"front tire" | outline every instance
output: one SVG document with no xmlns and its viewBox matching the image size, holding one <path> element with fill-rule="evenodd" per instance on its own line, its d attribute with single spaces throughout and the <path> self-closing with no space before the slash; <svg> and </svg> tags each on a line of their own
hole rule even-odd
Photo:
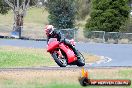
<svg viewBox="0 0 132 88">
<path fill-rule="evenodd" d="M 55 51 L 52 55 L 52 56 L 57 64 L 61 67 L 66 67 L 67 65 L 67 59 L 66 59 L 64 55 L 63 57 L 65 58 L 60 58 L 56 52 Z"/>
<path fill-rule="evenodd" d="M 85 60 L 82 54 L 78 51 L 80 57 L 81 58 L 77 60 L 77 66 L 79 66 L 80 67 L 85 65 Z"/>
</svg>

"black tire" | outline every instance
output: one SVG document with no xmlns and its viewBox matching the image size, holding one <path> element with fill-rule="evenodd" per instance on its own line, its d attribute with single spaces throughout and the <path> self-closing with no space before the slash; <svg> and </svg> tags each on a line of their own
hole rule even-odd
<svg viewBox="0 0 132 88">
<path fill-rule="evenodd" d="M 77 60 L 77 66 L 79 66 L 80 67 L 85 65 L 85 59 L 82 54 L 78 51 L 80 57 L 81 58 Z"/>
<path fill-rule="evenodd" d="M 66 67 L 67 65 L 67 58 L 66 60 L 65 55 L 63 59 L 58 57 L 58 55 L 55 51 L 52 55 L 52 56 L 57 64 L 61 67 Z M 62 62 L 62 60 L 63 60 L 63 61 Z"/>
</svg>

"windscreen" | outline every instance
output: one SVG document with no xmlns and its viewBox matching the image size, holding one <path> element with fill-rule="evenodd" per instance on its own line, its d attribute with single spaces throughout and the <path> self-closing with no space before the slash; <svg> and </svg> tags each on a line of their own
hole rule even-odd
<svg viewBox="0 0 132 88">
<path fill-rule="evenodd" d="M 48 42 L 48 44 L 49 44 L 54 41 L 58 41 L 57 40 L 56 38 L 50 38 Z"/>
</svg>

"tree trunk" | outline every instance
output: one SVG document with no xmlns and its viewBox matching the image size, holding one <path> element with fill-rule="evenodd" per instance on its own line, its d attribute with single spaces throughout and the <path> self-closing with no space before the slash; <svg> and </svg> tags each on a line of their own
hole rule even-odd
<svg viewBox="0 0 132 88">
<path fill-rule="evenodd" d="M 21 32 L 23 28 L 23 14 L 19 14 L 19 12 L 16 12 L 14 15 L 14 22 L 13 29 L 12 36 L 16 38 L 21 38 Z"/>
<path fill-rule="evenodd" d="M 11 36 L 17 38 L 21 38 L 21 33 L 23 26 L 23 17 L 25 16 L 27 8 L 29 7 L 30 0 L 23 0 L 23 3 L 22 0 L 14 0 L 13 3 L 8 0 L 4 0 L 12 9 L 14 12 L 14 20 L 13 31 Z M 21 6 L 20 4 L 21 1 Z"/>
</svg>

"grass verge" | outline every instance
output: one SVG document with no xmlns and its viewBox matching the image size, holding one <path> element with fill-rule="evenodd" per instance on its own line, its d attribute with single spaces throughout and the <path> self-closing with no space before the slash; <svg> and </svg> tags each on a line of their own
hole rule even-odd
<svg viewBox="0 0 132 88">
<path fill-rule="evenodd" d="M 47 50 L 46 49 L 42 49 L 28 48 L 13 47 L 9 46 L 0 46 L 0 68 L 16 67 L 25 67 L 40 66 L 51 66 L 56 65 L 56 64 L 49 53 L 45 51 Z M 100 60 L 100 57 L 98 56 L 93 55 L 84 53 L 85 54 L 83 54 L 86 60 L 86 63 L 90 63 Z"/>
<path fill-rule="evenodd" d="M 27 48 L 21 48 L 17 47 L 3 46 L 4 47 L 0 47 L 0 66 L 1 68 L 10 67 L 24 67 L 39 66 L 48 66 L 55 65 L 54 61 L 51 59 L 50 58 L 50 54 L 46 52 L 46 50 L 45 49 L 41 49 Z"/>
<path fill-rule="evenodd" d="M 81 74 L 81 68 L 80 68 L 65 70 L 65 67 L 64 70 L 40 70 L 34 71 L 36 70 L 31 70 L 13 71 L 0 71 L 0 87 L 3 88 L 84 88 L 84 87 L 81 86 L 78 81 L 78 78 Z M 94 68 L 96 69 L 89 69 L 88 71 L 91 79 L 128 79 L 132 80 L 132 68 L 123 68 L 105 69 L 98 69 Z M 132 88 L 132 86 L 108 86 L 110 87 L 105 86 L 105 87 L 106 88 Z M 89 86 L 85 88 L 89 88 L 104 88 L 104 86 Z"/>
</svg>

